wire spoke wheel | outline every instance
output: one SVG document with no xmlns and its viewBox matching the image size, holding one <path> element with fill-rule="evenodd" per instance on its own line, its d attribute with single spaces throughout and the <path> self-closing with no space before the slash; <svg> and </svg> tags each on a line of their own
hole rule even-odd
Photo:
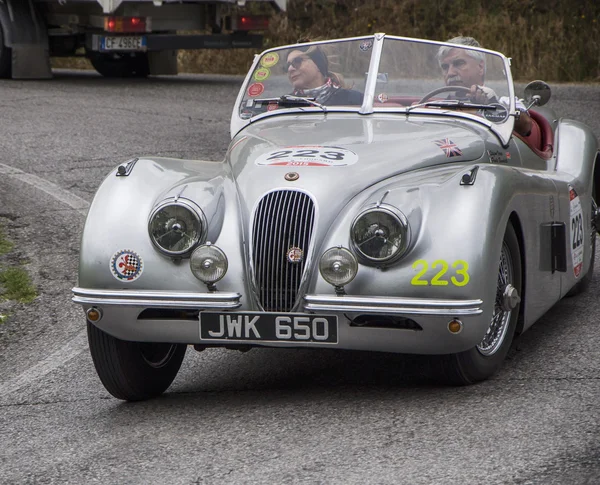
<svg viewBox="0 0 600 485">
<path fill-rule="evenodd" d="M 477 346 L 477 350 L 482 354 L 486 356 L 493 355 L 501 346 L 506 336 L 507 330 L 509 326 L 512 310 L 507 308 L 505 301 L 506 290 L 512 286 L 514 282 L 514 273 L 512 265 L 512 260 L 510 256 L 510 251 L 505 241 L 502 248 L 499 268 L 494 311 L 491 323 L 481 343 Z"/>
<path fill-rule="evenodd" d="M 490 298 L 494 298 L 494 308 L 484 335 L 481 341 L 468 350 L 458 353 L 439 356 L 441 375 L 445 382 L 454 385 L 467 385 L 482 381 L 494 375 L 500 368 L 509 350 L 516 328 L 520 310 L 522 285 L 522 266 L 520 246 L 515 228 L 509 223 L 506 229 L 499 255 L 495 294 L 490 290 Z M 487 322 L 481 321 L 482 326 Z"/>
</svg>

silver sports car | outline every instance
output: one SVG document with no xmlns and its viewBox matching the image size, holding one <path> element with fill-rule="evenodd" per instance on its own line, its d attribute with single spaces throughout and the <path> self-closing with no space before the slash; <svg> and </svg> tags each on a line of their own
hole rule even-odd
<svg viewBox="0 0 600 485">
<path fill-rule="evenodd" d="M 592 278 L 598 212 L 593 196 L 600 183 L 600 159 L 596 137 L 584 123 L 558 117 L 543 105 L 550 99 L 550 87 L 540 80 L 528 84 L 523 101 L 516 98 L 508 58 L 497 52 L 469 46 L 377 34 L 372 36 L 292 45 L 269 50 L 256 57 L 235 102 L 231 122 L 231 142 L 222 163 L 162 158 L 135 158 L 116 167 L 100 185 L 87 216 L 81 246 L 79 280 L 72 299 L 85 310 L 91 354 L 100 378 L 109 393 L 122 400 L 140 400 L 158 395 L 169 387 L 180 367 L 188 344 L 200 351 L 210 347 L 246 350 L 253 347 L 304 347 L 430 354 L 446 383 L 469 384 L 486 379 L 500 368 L 515 334 L 525 331 L 563 296 L 584 290 Z M 517 133 L 517 123 L 528 121 L 529 131 Z"/>
</svg>

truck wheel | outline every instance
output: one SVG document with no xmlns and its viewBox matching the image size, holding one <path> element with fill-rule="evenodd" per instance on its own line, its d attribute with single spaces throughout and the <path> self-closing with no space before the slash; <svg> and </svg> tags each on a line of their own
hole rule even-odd
<svg viewBox="0 0 600 485">
<path fill-rule="evenodd" d="M 493 375 L 501 366 L 510 347 L 514 334 L 519 314 L 520 302 L 510 296 L 521 295 L 522 281 L 521 259 L 518 240 L 513 227 L 509 223 L 505 233 L 502 246 L 498 271 L 496 296 L 493 316 L 488 329 L 482 341 L 475 347 L 462 353 L 440 356 L 441 371 L 445 381 L 452 385 L 466 385 L 475 383 L 486 379 Z"/>
<path fill-rule="evenodd" d="M 149 76 L 149 66 L 148 57 L 146 53 L 138 54 L 112 54 L 98 53 L 94 52 L 89 55 L 90 62 L 97 71 L 104 77 L 118 78 L 145 77 Z"/>
<path fill-rule="evenodd" d="M 12 49 L 5 46 L 4 39 L 4 34 L 1 24 L 0 27 L 0 78 L 11 78 L 12 56 Z"/>
<path fill-rule="evenodd" d="M 88 339 L 90 350 L 98 376 L 108 392 L 118 399 L 129 401 L 138 401 L 155 397 L 163 393 L 172 383 L 182 363 L 187 346 L 182 344 L 130 342 L 118 339 L 107 334 L 88 322 L 87 327 Z"/>
</svg>

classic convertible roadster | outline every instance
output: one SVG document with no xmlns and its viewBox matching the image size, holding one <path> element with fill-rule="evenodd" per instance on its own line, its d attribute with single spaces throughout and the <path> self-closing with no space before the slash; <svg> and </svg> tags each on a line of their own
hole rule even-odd
<svg viewBox="0 0 600 485">
<path fill-rule="evenodd" d="M 523 332 L 563 296 L 584 290 L 592 277 L 598 214 L 593 194 L 600 183 L 598 143 L 588 126 L 570 119 L 559 119 L 543 105 L 550 96 L 550 87 L 539 80 L 527 85 L 524 101 L 533 123 L 528 135 L 512 133 L 518 111 L 508 58 L 497 52 L 473 47 L 377 34 L 372 36 L 284 46 L 257 55 L 235 102 L 231 122 L 231 143 L 222 163 L 160 158 L 135 158 L 116 167 L 101 184 L 90 208 L 82 238 L 78 287 L 73 289 L 74 301 L 85 309 L 91 354 L 103 385 L 117 399 L 140 400 L 158 395 L 168 388 L 180 367 L 187 345 L 245 350 L 254 347 L 311 347 L 428 354 L 439 364 L 440 375 L 451 384 L 470 384 L 490 377 L 500 368 L 515 334 Z M 471 98 L 471 88 L 448 70 L 463 68 L 460 58 L 477 67 L 488 98 Z"/>
</svg>

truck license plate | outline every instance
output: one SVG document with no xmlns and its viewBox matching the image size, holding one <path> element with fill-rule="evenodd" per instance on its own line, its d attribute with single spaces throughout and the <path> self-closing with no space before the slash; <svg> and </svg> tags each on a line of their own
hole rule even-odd
<svg viewBox="0 0 600 485">
<path fill-rule="evenodd" d="M 226 312 L 222 313 L 200 312 L 199 318 L 200 328 L 200 340 L 204 341 L 245 342 L 293 342 L 297 344 L 307 343 L 313 344 L 338 344 L 338 327 L 337 316 L 331 315 L 321 316 L 302 314 L 284 314 L 253 312 L 242 313 Z"/>
<path fill-rule="evenodd" d="M 146 37 L 142 36 L 110 36 L 110 37 L 101 37 L 101 51 L 146 51 L 147 48 Z"/>
</svg>

